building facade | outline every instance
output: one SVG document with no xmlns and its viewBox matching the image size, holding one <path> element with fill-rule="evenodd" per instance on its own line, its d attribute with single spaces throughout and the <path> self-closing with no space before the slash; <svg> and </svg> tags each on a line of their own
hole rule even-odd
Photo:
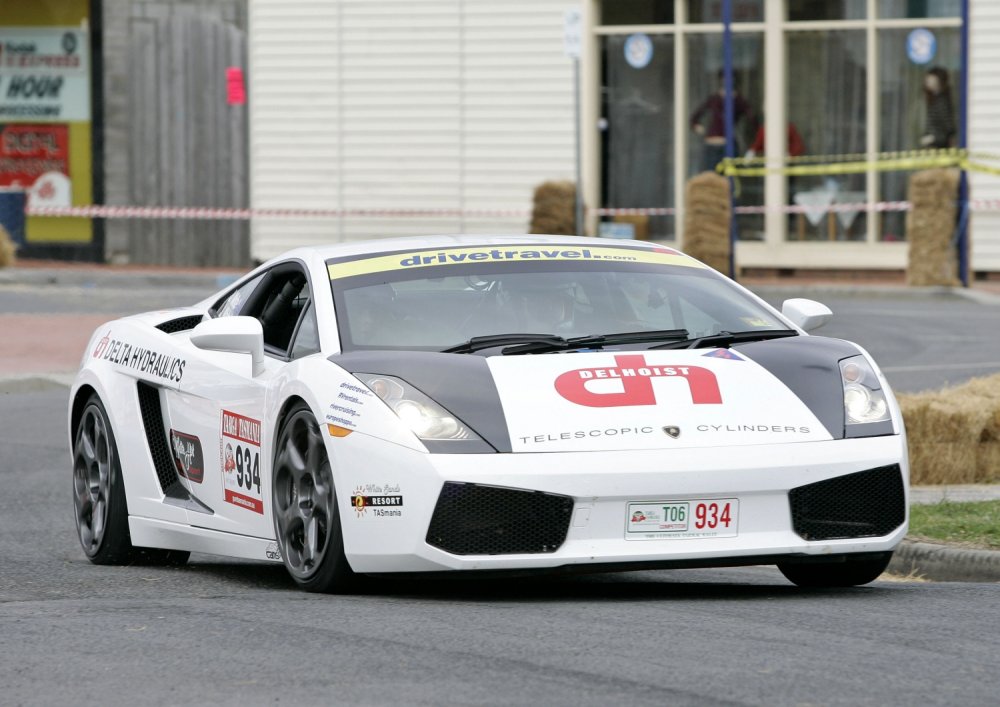
<svg viewBox="0 0 1000 707">
<path fill-rule="evenodd" d="M 562 12 L 575 5 L 567 0 L 527 0 L 501 3 L 479 0 L 253 0 L 250 5 L 250 126 L 251 201 L 255 208 L 374 210 L 373 215 L 307 219 L 260 218 L 252 223 L 253 256 L 261 260 L 298 243 L 430 233 L 485 232 L 524 232 L 533 187 L 547 179 L 572 178 L 574 165 L 573 78 L 571 62 L 562 54 Z M 463 213 L 438 218 L 378 216 L 381 209 L 457 209 Z"/>
<path fill-rule="evenodd" d="M 18 134 L 34 131 L 54 144 L 72 194 L 47 190 L 73 206 L 100 204 L 328 211 L 327 217 L 263 215 L 246 224 L 228 221 L 32 218 L 28 243 L 55 254 L 100 249 L 102 258 L 183 264 L 245 264 L 301 244 L 435 232 L 524 232 L 533 189 L 543 181 L 575 178 L 576 160 L 575 95 L 580 93 L 580 160 L 589 234 L 623 233 L 594 209 L 656 208 L 638 229 L 649 237 L 683 246 L 684 183 L 720 159 L 720 72 L 723 67 L 722 0 L 238 0 L 39 0 L 0 5 L 0 32 L 8 39 L 73 35 L 84 52 L 74 86 L 87 76 L 88 99 L 67 93 L 60 109 L 71 111 L 54 122 L 25 114 L 0 118 Z M 973 151 L 1000 154 L 999 59 L 992 39 L 1000 29 L 1000 4 L 986 0 L 732 0 L 737 156 L 751 153 L 778 164 L 786 157 L 862 155 L 956 144 L 960 123 L 963 11 L 969 13 L 968 144 Z M 788 176 L 779 172 L 736 180 L 738 205 L 759 207 L 759 213 L 739 215 L 738 262 L 745 267 L 904 269 L 907 258 L 904 212 L 836 209 L 836 204 L 898 202 L 906 198 L 907 171 L 878 171 L 874 165 L 865 173 Z M 971 173 L 971 198 L 978 203 L 970 221 L 973 271 L 1000 272 L 1000 176 Z M 564 15 L 577 7 L 583 17 L 579 81 L 564 50 Z M 229 70 L 246 70 L 247 105 L 225 102 Z M 0 99 L 10 90 L 11 68 L 0 66 Z M 0 180 L 23 179 L 9 158 Z M 926 90 L 931 75 L 945 91 Z"/>
<path fill-rule="evenodd" d="M 391 3 L 256 0 L 251 6 L 251 199 L 259 207 L 527 209 L 532 188 L 545 179 L 572 178 L 574 164 L 572 71 L 561 44 L 563 13 L 578 3 L 558 0 L 499 4 L 485 0 L 427 0 Z M 865 155 L 958 144 L 962 0 L 733 0 L 733 60 L 737 102 L 737 155 L 752 153 L 779 162 L 786 156 Z M 672 214 L 650 216 L 642 229 L 653 239 L 683 243 L 683 190 L 687 179 L 719 161 L 719 84 L 723 61 L 721 0 L 585 0 L 581 80 L 583 186 L 587 207 L 674 209 Z M 789 176 L 778 173 L 736 180 L 739 205 L 761 206 L 764 213 L 739 216 L 738 261 L 747 267 L 904 269 L 906 263 L 905 214 L 898 211 L 833 211 L 828 205 L 904 201 L 908 172 L 879 172 L 873 166 L 866 174 Z M 290 240 L 342 239 L 427 232 L 525 230 L 525 217 L 472 215 L 431 219 L 345 217 L 324 221 L 258 220 L 253 227 L 253 251 L 258 258 L 278 251 Z M 986 150 L 997 131 L 992 116 L 990 34 L 1000 27 L 1000 10 L 985 0 L 972 0 L 969 145 Z M 992 237 L 994 211 L 983 210 L 972 218 L 973 268 L 1000 271 L 1000 238 Z M 948 106 L 933 107 L 924 85 L 931 72 L 947 83 Z M 977 174 L 971 178 L 974 197 L 1000 196 L 999 178 Z M 928 142 L 930 114 L 952 121 L 950 135 Z M 606 229 L 591 215 L 587 230 L 595 234 Z M 787 213 L 793 205 L 811 206 L 810 213 Z M 311 57 L 309 67 L 295 64 L 299 56 Z"/>
</svg>

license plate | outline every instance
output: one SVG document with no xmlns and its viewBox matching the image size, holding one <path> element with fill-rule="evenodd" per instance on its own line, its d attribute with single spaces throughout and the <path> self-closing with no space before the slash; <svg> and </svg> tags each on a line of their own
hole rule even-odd
<svg viewBox="0 0 1000 707">
<path fill-rule="evenodd" d="M 729 498 L 725 499 L 698 499 L 671 501 L 631 502 L 627 503 L 626 528 L 626 539 L 635 540 L 670 538 L 697 538 L 734 537 L 738 535 L 739 499 Z"/>
</svg>

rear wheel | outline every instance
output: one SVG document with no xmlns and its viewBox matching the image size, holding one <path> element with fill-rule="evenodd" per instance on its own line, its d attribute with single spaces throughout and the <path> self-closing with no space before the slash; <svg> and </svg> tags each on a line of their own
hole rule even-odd
<svg viewBox="0 0 1000 707">
<path fill-rule="evenodd" d="M 273 474 L 273 507 L 276 537 L 286 569 L 300 588 L 310 592 L 339 593 L 355 588 L 356 578 L 346 559 L 331 467 L 318 424 L 307 406 L 300 404 L 291 410 L 281 426 L 276 446 Z"/>
<path fill-rule="evenodd" d="M 787 579 L 801 587 L 849 587 L 867 584 L 878 578 L 886 569 L 892 557 L 891 552 L 874 558 L 836 562 L 800 563 L 778 563 L 778 568 Z"/>
<path fill-rule="evenodd" d="M 79 540 L 88 559 L 95 564 L 114 565 L 135 563 L 154 564 L 182 564 L 188 560 L 189 552 L 135 547 L 131 543 L 128 525 L 128 512 L 120 463 L 114 435 L 105 409 L 96 393 L 88 399 L 74 435 L 74 467 L 73 476 L 75 517 Z"/>
</svg>

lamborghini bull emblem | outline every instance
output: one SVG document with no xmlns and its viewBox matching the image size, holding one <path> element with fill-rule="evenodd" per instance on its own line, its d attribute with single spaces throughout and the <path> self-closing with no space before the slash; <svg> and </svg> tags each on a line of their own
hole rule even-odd
<svg viewBox="0 0 1000 707">
<path fill-rule="evenodd" d="M 577 369 L 565 372 L 555 379 L 555 389 L 565 399 L 576 404 L 591 407 L 615 407 L 655 405 L 657 401 L 653 381 L 657 378 L 679 378 L 687 381 L 693 404 L 721 404 L 722 400 L 717 378 L 713 372 L 703 367 L 687 365 L 679 366 L 663 366 L 649 365 L 642 354 L 615 355 L 616 367 Z M 620 391 L 598 392 L 588 389 L 587 382 L 601 379 L 620 379 Z"/>
</svg>

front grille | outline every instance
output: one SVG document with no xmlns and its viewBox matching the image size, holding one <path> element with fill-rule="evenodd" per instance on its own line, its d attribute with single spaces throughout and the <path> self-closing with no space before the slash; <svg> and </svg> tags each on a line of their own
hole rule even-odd
<svg viewBox="0 0 1000 707">
<path fill-rule="evenodd" d="M 565 542 L 573 509 L 572 497 L 534 491 L 452 482 L 446 482 L 440 493 L 426 538 L 427 543 L 452 554 L 461 555 L 537 554 L 554 552 Z"/>
<path fill-rule="evenodd" d="M 203 316 L 199 314 L 172 319 L 155 326 L 159 330 L 169 334 L 192 329 L 203 320 Z"/>
<path fill-rule="evenodd" d="M 802 486 L 791 490 L 789 496 L 794 531 L 805 540 L 822 540 L 884 536 L 899 527 L 905 521 L 905 493 L 900 465 L 889 465 Z"/>
<path fill-rule="evenodd" d="M 140 410 L 147 442 L 160 485 L 163 494 L 168 494 L 175 490 L 180 484 L 175 465 L 170 452 L 162 417 L 162 411 L 158 388 L 139 381 L 137 385 Z"/>
</svg>

